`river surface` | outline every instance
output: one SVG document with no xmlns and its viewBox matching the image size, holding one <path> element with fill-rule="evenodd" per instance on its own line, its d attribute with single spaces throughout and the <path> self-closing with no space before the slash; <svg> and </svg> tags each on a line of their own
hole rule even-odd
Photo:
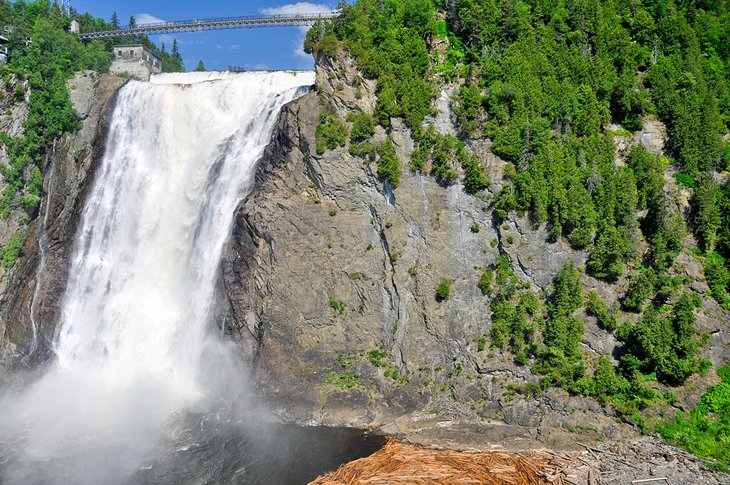
<svg viewBox="0 0 730 485">
<path fill-rule="evenodd" d="M 309 427 L 263 423 L 256 425 L 247 420 L 234 421 L 216 416 L 188 414 L 177 421 L 146 456 L 140 458 L 133 468 L 124 462 L 126 453 L 114 454 L 114 445 L 108 443 L 99 454 L 72 445 L 67 451 L 30 466 L 19 442 L 17 448 L 0 448 L 0 469 L 4 484 L 68 484 L 89 483 L 117 485 L 257 484 L 266 485 L 305 484 L 322 474 L 331 471 L 352 460 L 370 455 L 383 446 L 385 437 L 347 428 Z"/>
</svg>

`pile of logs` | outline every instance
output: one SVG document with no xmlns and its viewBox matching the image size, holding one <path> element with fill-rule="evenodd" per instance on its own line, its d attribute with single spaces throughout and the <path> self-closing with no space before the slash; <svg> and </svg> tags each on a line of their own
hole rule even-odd
<svg viewBox="0 0 730 485">
<path fill-rule="evenodd" d="M 562 464 L 551 465 L 552 455 L 545 453 L 537 453 L 528 455 L 500 452 L 486 452 L 474 453 L 426 449 L 401 443 L 396 440 L 390 440 L 383 449 L 371 456 L 344 465 L 334 472 L 318 478 L 310 485 L 373 484 L 411 484 L 415 485 L 436 484 L 532 485 L 568 485 L 559 469 Z"/>
</svg>

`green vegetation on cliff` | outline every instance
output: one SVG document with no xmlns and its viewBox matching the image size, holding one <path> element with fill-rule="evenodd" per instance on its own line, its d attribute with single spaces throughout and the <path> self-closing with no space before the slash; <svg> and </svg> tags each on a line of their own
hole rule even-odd
<svg viewBox="0 0 730 485">
<path fill-rule="evenodd" d="M 14 209 L 26 210 L 25 220 L 34 216 L 39 206 L 42 194 L 44 160 L 57 137 L 80 129 L 80 121 L 71 103 L 66 83 L 78 71 L 91 70 L 101 73 L 108 72 L 111 61 L 111 46 L 121 41 L 143 43 L 163 59 L 163 68 L 167 71 L 183 71 L 182 58 L 174 42 L 172 54 L 158 49 L 146 37 L 112 38 L 102 41 L 81 42 L 75 34 L 68 33 L 72 18 L 79 20 L 82 30 L 113 29 L 113 24 L 76 11 L 64 12 L 55 1 L 43 0 L 9 2 L 2 0 L 0 4 L 0 26 L 9 26 L 9 62 L 0 66 L 0 75 L 4 84 L 6 96 L 11 95 L 15 102 L 23 101 L 29 91 L 28 105 L 29 109 L 23 136 L 14 138 L 5 133 L 0 133 L 0 141 L 7 147 L 10 163 L 0 167 L 0 173 L 7 184 L 0 200 L 0 217 L 8 219 Z M 7 256 L 16 252 L 11 248 L 5 252 L 4 265 L 8 268 L 8 261 L 14 263 L 17 258 Z M 11 93 L 11 83 L 16 83 Z"/>
<path fill-rule="evenodd" d="M 595 0 L 540 2 L 529 0 L 459 0 L 452 2 L 421 0 L 358 0 L 352 5 L 342 3 L 343 17 L 312 29 L 307 38 L 308 51 L 335 58 L 346 49 L 366 77 L 378 80 L 374 120 L 388 132 L 393 117 L 403 118 L 415 141 L 411 169 L 432 175 L 446 185 L 460 180 L 468 193 L 476 194 L 490 187 L 482 162 L 467 148 L 472 138 L 490 138 L 492 151 L 508 163 L 503 187 L 492 199 L 498 222 L 515 213 L 528 215 L 535 227 L 546 224 L 551 242 L 561 240 L 589 254 L 586 274 L 610 284 L 620 282 L 626 292 L 610 310 L 595 291 L 584 300 L 580 271 L 569 264 L 556 277 L 553 293 L 541 300 L 515 276 L 506 257 L 482 272 L 478 287 L 491 297 L 492 343 L 513 353 L 518 364 L 531 364 L 543 387 L 551 385 L 609 402 L 627 416 L 651 404 L 659 395 L 650 382 L 654 379 L 662 386 L 676 386 L 709 367 L 700 352 L 708 337 L 696 326 L 701 296 L 687 288 L 690 280 L 674 267 L 685 246 L 685 235 L 695 233 L 704 262 L 709 294 L 730 310 L 730 224 L 730 184 L 722 173 L 730 168 L 730 146 L 723 139 L 730 122 L 730 13 L 727 2 Z M 605 357 L 592 361 L 580 345 L 585 326 L 576 313 L 583 305 L 605 331 L 614 332 L 623 345 L 618 367 Z M 460 137 L 447 136 L 424 124 L 440 86 L 457 82 L 453 109 Z M 652 117 L 665 124 L 668 137 L 663 155 L 651 152 L 639 144 L 617 158 L 615 136 L 631 137 Z M 668 183 L 675 183 L 691 191 L 691 211 L 683 212 Z M 367 151 L 350 149 L 356 155 Z"/>
<path fill-rule="evenodd" d="M 104 45 L 98 42 L 83 43 L 75 36 L 68 33 L 70 18 L 63 13 L 56 2 L 37 0 L 32 2 L 18 1 L 13 3 L 5 1 L 0 2 L 0 25 L 10 26 L 9 41 L 10 56 L 8 64 L 0 66 L 0 74 L 7 91 L 14 82 L 14 102 L 24 101 L 29 88 L 28 115 L 24 125 L 24 137 L 12 138 L 6 133 L 0 133 L 0 141 L 8 148 L 9 165 L 0 166 L 0 171 L 6 184 L 0 203 L 0 217 L 8 219 L 13 209 L 23 209 L 32 217 L 39 205 L 41 196 L 43 161 L 56 136 L 79 129 L 80 122 L 69 99 L 66 82 L 74 72 L 88 69 L 103 72 L 109 69 L 110 55 Z M 8 268 L 13 266 L 20 252 L 22 238 L 16 233 L 3 250 L 3 265 Z"/>
<path fill-rule="evenodd" d="M 718 369 L 718 374 L 722 380 L 720 384 L 710 387 L 702 397 L 699 403 L 691 412 L 678 414 L 673 422 L 658 424 L 658 430 L 667 440 L 682 445 L 692 452 L 700 456 L 716 460 L 714 464 L 716 468 L 727 471 L 730 463 L 730 364 Z"/>
<path fill-rule="evenodd" d="M 52 5 L 46 1 L 29 2 L 0 3 L 0 24 L 13 26 L 9 37 L 10 59 L 7 65 L 2 67 L 3 78 L 7 85 L 13 74 L 21 80 L 27 80 L 30 93 L 28 117 L 24 125 L 25 137 L 11 139 L 4 133 L 2 142 L 9 147 L 10 166 L 1 168 L 2 174 L 12 190 L 6 190 L 2 202 L 2 215 L 7 217 L 11 206 L 20 204 L 31 213 L 37 208 L 40 199 L 42 158 L 57 135 L 79 129 L 80 123 L 71 103 L 65 83 L 74 72 L 87 69 L 102 71 L 109 70 L 110 55 L 99 41 L 84 44 L 67 32 L 70 19 L 62 13 L 57 4 Z M 25 39 L 33 39 L 29 44 Z"/>
<path fill-rule="evenodd" d="M 493 140 L 492 150 L 512 165 L 509 188 L 497 194 L 496 207 L 505 216 L 509 211 L 528 212 L 535 224 L 549 223 L 553 240 L 563 236 L 573 247 L 590 251 L 589 273 L 597 278 L 614 282 L 640 261 L 661 275 L 671 267 L 682 245 L 686 225 L 672 200 L 665 195 L 664 168 L 669 161 L 680 170 L 678 180 L 699 180 L 690 227 L 710 252 L 722 241 L 722 216 L 728 193 L 711 175 L 713 170 L 724 170 L 730 161 L 730 147 L 721 140 L 730 119 L 730 84 L 727 71 L 729 14 L 726 3 L 648 2 L 633 3 L 623 0 L 542 3 L 516 0 L 460 0 L 446 13 L 441 2 L 410 0 L 406 2 L 361 0 L 352 5 L 342 4 L 343 16 L 331 24 L 322 24 L 308 34 L 307 50 L 335 57 L 340 46 L 353 56 L 364 75 L 378 80 L 375 120 L 387 129 L 392 117 L 402 117 L 411 128 L 417 145 L 412 167 L 432 173 L 447 184 L 459 179 L 463 169 L 465 188 L 474 194 L 487 186 L 479 161 L 465 163 L 447 139 L 423 128 L 422 121 L 430 112 L 436 83 L 463 78 L 454 110 L 463 136 L 487 136 Z M 604 129 L 610 121 L 630 130 L 640 130 L 646 115 L 657 115 L 668 127 L 668 161 L 635 147 L 624 166 L 615 164 L 613 133 Z M 715 286 L 728 288 L 716 264 L 710 268 Z M 446 54 L 434 46 L 445 40 Z M 636 216 L 641 209 L 648 212 L 643 218 Z"/>
</svg>

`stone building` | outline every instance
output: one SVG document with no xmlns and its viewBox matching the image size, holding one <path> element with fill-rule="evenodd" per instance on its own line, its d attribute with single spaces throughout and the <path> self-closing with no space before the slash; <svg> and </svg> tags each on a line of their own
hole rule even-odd
<svg viewBox="0 0 730 485">
<path fill-rule="evenodd" d="M 132 78 L 148 81 L 152 74 L 162 73 L 162 63 L 161 59 L 154 55 L 148 48 L 141 44 L 133 45 L 118 45 L 113 47 L 113 62 L 110 70 L 114 74 L 125 74 Z"/>
</svg>

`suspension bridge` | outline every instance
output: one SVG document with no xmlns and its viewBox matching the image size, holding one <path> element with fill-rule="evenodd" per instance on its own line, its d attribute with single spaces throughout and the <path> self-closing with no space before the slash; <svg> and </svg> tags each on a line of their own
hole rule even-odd
<svg viewBox="0 0 730 485">
<path fill-rule="evenodd" d="M 269 15 L 178 21 L 168 21 L 157 23 L 148 23 L 107 30 L 87 32 L 77 32 L 81 40 L 90 40 L 121 36 L 148 34 L 162 34 L 211 30 L 287 26 L 309 26 L 320 20 L 330 20 L 340 15 L 340 11 L 333 11 L 322 13 L 279 15 Z"/>
</svg>

